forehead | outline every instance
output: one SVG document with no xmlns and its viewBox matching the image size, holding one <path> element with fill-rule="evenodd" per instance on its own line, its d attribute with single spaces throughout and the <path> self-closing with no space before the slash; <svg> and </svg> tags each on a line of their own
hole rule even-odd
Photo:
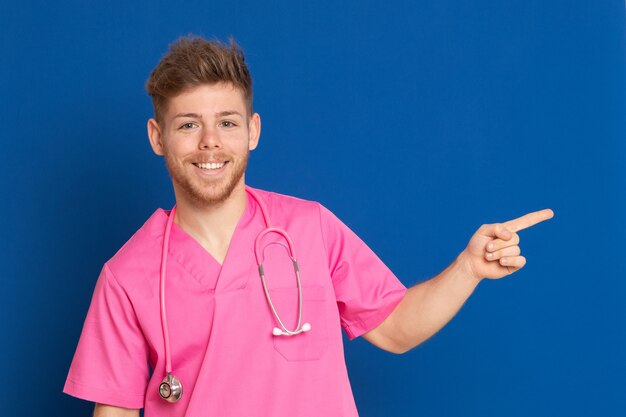
<svg viewBox="0 0 626 417">
<path fill-rule="evenodd" d="M 201 114 L 208 113 L 206 114 L 216 113 L 229 110 L 237 110 L 243 115 L 246 107 L 243 92 L 232 84 L 228 83 L 219 83 L 215 84 L 204 84 L 187 89 L 168 100 L 166 119 L 181 112 L 197 113 Z"/>
</svg>

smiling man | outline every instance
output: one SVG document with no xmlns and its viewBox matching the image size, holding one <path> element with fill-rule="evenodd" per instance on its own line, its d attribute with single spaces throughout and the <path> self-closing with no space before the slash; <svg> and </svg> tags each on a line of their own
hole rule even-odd
<svg viewBox="0 0 626 417">
<path fill-rule="evenodd" d="M 207 250 L 222 265 L 234 230 L 246 204 L 246 194 L 244 190 L 244 175 L 250 151 L 256 148 L 260 132 L 260 116 L 252 111 L 251 94 L 247 99 L 241 87 L 236 87 L 233 81 L 219 80 L 179 92 L 168 93 L 160 84 L 147 84 L 152 96 L 167 97 L 171 94 L 177 94 L 162 104 L 154 98 L 156 119 L 150 119 L 148 123 L 148 134 L 152 148 L 157 155 L 164 156 L 173 184 L 177 205 L 177 224 L 185 230 Z M 221 213 L 217 217 L 210 213 Z"/>
<path fill-rule="evenodd" d="M 200 417 L 205 416 L 358 416 L 344 360 L 341 328 L 352 339 L 360 336 L 384 350 L 401 354 L 429 338 L 449 321 L 484 278 L 501 278 L 524 267 L 517 232 L 553 216 L 551 209 L 534 212 L 508 222 L 481 226 L 455 261 L 439 275 L 407 290 L 378 257 L 347 227 L 319 203 L 246 187 L 245 174 L 249 154 L 258 144 L 261 128 L 260 116 L 253 111 L 252 81 L 241 51 L 233 41 L 228 45 L 192 37 L 177 40 L 148 78 L 147 89 L 153 101 L 155 118 L 148 120 L 148 135 L 153 151 L 164 158 L 172 181 L 177 206 L 169 211 L 158 209 L 102 269 L 64 389 L 67 394 L 95 402 L 95 416 L 138 416 L 142 407 L 146 416 Z"/>
</svg>

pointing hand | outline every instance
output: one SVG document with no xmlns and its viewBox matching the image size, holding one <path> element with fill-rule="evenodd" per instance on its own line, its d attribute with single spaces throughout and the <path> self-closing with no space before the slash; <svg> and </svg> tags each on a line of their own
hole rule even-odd
<svg viewBox="0 0 626 417">
<path fill-rule="evenodd" d="M 555 215 L 551 209 L 545 209 L 533 212 L 512 220 L 503 223 L 489 224 L 482 225 L 471 238 L 466 248 L 459 256 L 459 260 L 466 262 L 473 276 L 478 279 L 484 278 L 497 279 L 511 274 L 522 268 L 526 263 L 526 257 L 520 256 L 519 237 L 517 232 L 535 225 L 551 218 Z"/>
</svg>

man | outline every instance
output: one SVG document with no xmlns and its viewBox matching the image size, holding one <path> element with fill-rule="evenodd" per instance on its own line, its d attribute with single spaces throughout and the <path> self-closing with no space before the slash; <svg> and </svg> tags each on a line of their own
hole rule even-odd
<svg viewBox="0 0 626 417">
<path fill-rule="evenodd" d="M 148 134 L 153 151 L 165 159 L 173 184 L 177 207 L 171 211 L 158 210 L 102 269 L 64 390 L 68 394 L 96 402 L 95 416 L 138 416 L 141 407 L 147 416 L 357 416 L 344 361 L 341 328 L 352 338 L 360 336 L 384 350 L 402 354 L 430 337 L 451 319 L 483 278 L 501 278 L 523 267 L 526 259 L 520 255 L 518 231 L 554 216 L 551 210 L 542 210 L 505 223 L 482 225 L 456 260 L 438 276 L 407 290 L 369 248 L 328 210 L 316 203 L 250 188 L 245 186 L 245 171 L 249 153 L 257 147 L 262 123 L 252 107 L 252 81 L 241 50 L 231 41 L 230 46 L 197 38 L 182 38 L 174 44 L 149 77 L 146 88 L 153 101 L 155 117 L 148 121 Z"/>
</svg>

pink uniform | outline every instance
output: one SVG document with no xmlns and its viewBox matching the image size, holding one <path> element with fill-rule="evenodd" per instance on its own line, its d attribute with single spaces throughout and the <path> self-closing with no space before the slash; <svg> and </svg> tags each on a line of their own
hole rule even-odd
<svg viewBox="0 0 626 417">
<path fill-rule="evenodd" d="M 165 374 L 164 344 L 160 316 L 159 293 L 160 260 L 165 226 L 169 212 L 159 209 L 105 265 L 97 282 L 92 301 L 64 389 L 67 394 L 95 402 L 130 408 L 145 408 L 145 416 L 191 417 L 320 416 L 331 417 L 358 416 L 345 366 L 341 329 L 352 339 L 374 328 L 387 317 L 404 296 L 406 289 L 369 248 L 329 211 L 317 203 L 257 190 L 267 207 L 273 225 L 285 229 L 293 240 L 301 271 L 303 302 L 302 322 L 311 323 L 311 331 L 294 336 L 272 336 L 272 330 L 277 324 L 265 297 L 254 255 L 254 239 L 266 226 L 256 201 L 248 196 L 247 205 L 234 233 L 225 261 L 222 266 L 198 243 L 174 223 L 171 232 L 167 267 L 166 298 L 173 372 L 183 383 L 183 397 L 174 405 L 159 398 L 158 387 Z M 265 250 L 265 274 L 273 302 L 287 328 L 294 329 L 297 319 L 298 295 L 293 268 L 284 248 L 279 245 L 268 245 Z"/>
</svg>

